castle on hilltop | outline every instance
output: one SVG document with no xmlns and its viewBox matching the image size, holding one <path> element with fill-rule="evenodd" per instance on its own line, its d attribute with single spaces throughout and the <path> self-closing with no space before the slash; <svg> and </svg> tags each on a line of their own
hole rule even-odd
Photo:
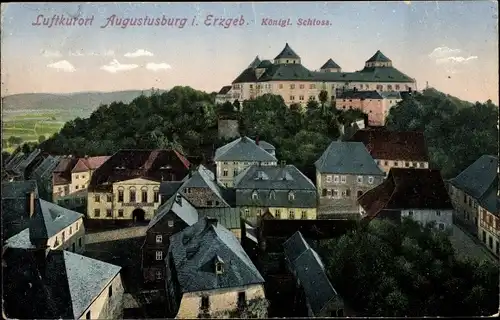
<svg viewBox="0 0 500 320">
<path fill-rule="evenodd" d="M 309 99 L 318 99 L 319 93 L 324 90 L 328 93 L 329 100 L 334 100 L 344 92 L 350 90 L 387 92 L 416 90 L 416 81 L 393 67 L 392 61 L 378 50 L 372 57 L 365 62 L 365 66 L 362 70 L 353 72 L 343 72 L 339 65 L 330 59 L 317 71 L 311 71 L 302 65 L 300 56 L 295 53 L 287 43 L 282 51 L 272 60 L 260 60 L 258 55 L 253 61 L 233 82 L 231 86 L 225 86 L 218 92 L 216 103 L 240 101 L 251 99 L 269 93 L 281 95 L 287 105 L 297 103 L 305 105 Z"/>
</svg>

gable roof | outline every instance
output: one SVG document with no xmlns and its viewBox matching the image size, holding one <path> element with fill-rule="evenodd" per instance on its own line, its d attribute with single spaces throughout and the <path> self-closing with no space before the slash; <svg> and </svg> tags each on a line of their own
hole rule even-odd
<svg viewBox="0 0 500 320">
<path fill-rule="evenodd" d="M 358 202 L 365 210 L 367 215 L 373 217 L 384 209 L 418 209 L 451 210 L 453 209 L 449 196 L 439 170 L 429 169 L 419 169 L 391 168 L 387 179 L 380 185 L 368 191 L 358 198 Z"/>
<path fill-rule="evenodd" d="M 81 172 L 85 172 L 91 170 L 95 170 L 98 168 L 111 157 L 109 156 L 98 156 L 94 157 L 91 157 L 79 158 L 78 161 L 71 171 L 73 173 Z"/>
<path fill-rule="evenodd" d="M 391 62 L 391 60 L 384 55 L 380 50 L 376 50 L 378 51 L 369 59 L 365 62 Z"/>
<path fill-rule="evenodd" d="M 308 302 L 314 315 L 319 315 L 326 305 L 333 300 L 341 300 L 328 278 L 323 263 L 318 255 L 307 243 L 300 232 L 299 231 L 283 244 L 285 256 L 290 263 L 290 267 L 302 286 Z"/>
<path fill-rule="evenodd" d="M 365 146 L 360 142 L 353 142 L 333 141 L 327 148 L 315 163 L 316 169 L 321 173 L 334 173 L 364 175 L 385 175 L 383 171 L 379 168 Z"/>
<path fill-rule="evenodd" d="M 162 205 L 158 208 L 156 213 L 148 225 L 147 230 L 149 230 L 153 227 L 160 221 L 170 212 L 176 215 L 181 219 L 189 226 L 195 224 L 198 220 L 198 213 L 195 207 L 179 193 L 175 193 Z"/>
<path fill-rule="evenodd" d="M 199 165 L 197 169 L 189 177 L 189 175 L 185 177 L 184 182 L 180 188 L 182 189 L 187 188 L 207 188 L 211 190 L 225 205 L 230 206 L 226 201 L 224 197 L 223 191 L 224 187 L 220 186 L 215 180 L 215 175 L 208 169 L 202 165 Z"/>
<path fill-rule="evenodd" d="M 85 311 L 110 282 L 119 274 L 121 267 L 110 264 L 83 256 L 67 251 L 59 250 L 49 251 L 43 261 L 35 254 L 35 250 L 17 249 L 8 248 L 5 253 L 7 267 L 3 269 L 8 277 L 4 279 L 4 289 L 6 302 L 5 304 L 9 317 L 20 318 L 71 319 L 79 319 Z"/>
<path fill-rule="evenodd" d="M 78 161 L 78 158 L 70 157 L 65 157 L 61 158 L 58 164 L 53 171 L 53 185 L 60 185 L 67 184 L 71 183 L 71 171 Z"/>
<path fill-rule="evenodd" d="M 240 137 L 229 143 L 217 149 L 215 153 L 214 161 L 259 161 L 268 162 L 277 161 L 277 158 L 266 151 L 261 147 L 255 144 L 255 142 L 247 137 Z"/>
<path fill-rule="evenodd" d="M 218 94 L 223 95 L 227 94 L 230 90 L 231 90 L 232 86 L 223 86 L 219 92 L 218 93 Z"/>
<path fill-rule="evenodd" d="M 449 181 L 453 186 L 465 192 L 469 195 L 478 200 L 482 198 L 493 183 L 497 179 L 498 157 L 491 155 L 483 155 L 454 178 Z"/>
<path fill-rule="evenodd" d="M 34 215 L 30 220 L 30 241 L 33 242 L 37 240 L 46 240 L 50 238 L 79 219 L 83 217 L 83 214 L 67 209 L 50 202 L 37 198 L 35 201 L 35 208 Z"/>
<path fill-rule="evenodd" d="M 261 62 L 261 61 L 257 55 L 253 61 L 252 61 L 248 67 L 249 68 L 254 68 L 258 67 Z"/>
<path fill-rule="evenodd" d="M 39 149 L 35 149 L 20 163 L 16 169 L 19 170 L 23 170 L 27 168 L 41 153 L 41 150 Z"/>
<path fill-rule="evenodd" d="M 265 283 L 263 278 L 242 247 L 235 235 L 215 220 L 205 218 L 200 220 L 195 224 L 170 237 L 171 242 L 169 248 L 169 252 L 173 258 L 175 271 L 182 293 L 237 287 L 243 287 L 248 285 Z M 215 264 L 216 258 L 223 263 L 223 273 L 218 275 L 215 271 Z"/>
<path fill-rule="evenodd" d="M 206 208 L 198 209 L 199 219 L 207 217 L 217 219 L 220 224 L 224 227 L 230 230 L 236 229 L 240 229 L 241 223 L 240 213 L 238 208 L 224 207 L 219 207 L 217 208 Z"/>
<path fill-rule="evenodd" d="M 34 192 L 36 197 L 38 197 L 38 191 L 37 182 L 34 180 L 25 180 L 23 181 L 2 182 L 2 187 L 1 196 L 2 200 L 5 199 L 14 199 L 25 198 L 27 193 Z"/>
<path fill-rule="evenodd" d="M 93 174 L 88 186 L 89 192 L 110 190 L 114 182 L 137 178 L 142 178 L 160 181 L 164 175 L 167 179 L 170 173 L 178 171 L 184 170 L 183 177 L 190 167 L 189 161 L 181 154 L 175 150 L 171 149 L 139 150 L 123 149 L 117 152 L 102 164 Z"/>
<path fill-rule="evenodd" d="M 185 182 L 183 181 L 163 181 L 165 182 L 161 182 L 159 189 L 159 193 L 166 198 L 169 198 L 177 192 L 182 184 Z"/>
<path fill-rule="evenodd" d="M 285 58 L 294 59 L 300 59 L 300 58 L 291 48 L 287 42 L 284 48 L 275 58 L 275 60 L 278 59 L 287 59 Z"/>
<path fill-rule="evenodd" d="M 395 131 L 383 130 L 363 129 L 358 131 L 346 141 L 353 141 L 362 142 L 370 154 L 374 159 L 381 160 L 416 161 L 423 161 L 428 162 L 429 160 L 425 138 L 423 132 L 411 131 Z"/>
<path fill-rule="evenodd" d="M 498 195 L 498 176 L 497 176 L 489 188 L 478 201 L 481 207 L 487 210 L 491 213 L 498 217 L 499 216 L 500 206 L 500 198 Z"/>
<path fill-rule="evenodd" d="M 267 166 L 251 165 L 235 177 L 235 189 L 251 189 L 280 190 L 316 190 L 314 183 L 293 165 L 277 165 Z"/>
<path fill-rule="evenodd" d="M 325 63 L 320 69 L 340 69 L 341 67 L 337 64 L 330 58 Z"/>
<path fill-rule="evenodd" d="M 32 173 L 30 178 L 33 179 L 38 179 L 43 178 L 49 175 L 49 174 L 52 175 L 52 172 L 57 166 L 59 164 L 60 158 L 59 156 L 53 156 L 49 155 L 38 165 Z"/>
</svg>

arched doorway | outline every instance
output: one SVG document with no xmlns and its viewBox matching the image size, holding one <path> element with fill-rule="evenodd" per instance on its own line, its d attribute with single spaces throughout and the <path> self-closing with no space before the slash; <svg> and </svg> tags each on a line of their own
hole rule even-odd
<svg viewBox="0 0 500 320">
<path fill-rule="evenodd" d="M 133 221 L 134 223 L 137 222 L 143 222 L 145 219 L 145 211 L 143 209 L 137 208 L 132 212 Z"/>
</svg>

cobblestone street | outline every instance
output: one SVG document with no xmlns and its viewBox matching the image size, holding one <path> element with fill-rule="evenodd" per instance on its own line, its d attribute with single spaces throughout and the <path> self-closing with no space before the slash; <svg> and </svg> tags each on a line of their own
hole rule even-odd
<svg viewBox="0 0 500 320">
<path fill-rule="evenodd" d="M 462 258 L 469 257 L 474 258 L 480 260 L 485 260 L 496 261 L 495 257 L 484 247 L 475 241 L 471 236 L 464 232 L 461 228 L 454 224 L 453 227 L 453 235 L 450 236 L 450 240 L 458 256 Z"/>
</svg>

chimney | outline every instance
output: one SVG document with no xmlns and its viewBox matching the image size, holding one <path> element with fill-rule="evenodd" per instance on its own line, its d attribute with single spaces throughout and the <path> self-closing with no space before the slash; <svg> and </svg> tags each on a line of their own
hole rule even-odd
<svg viewBox="0 0 500 320">
<path fill-rule="evenodd" d="M 179 206 L 182 206 L 182 197 L 178 192 L 175 197 L 175 200 Z"/>
<path fill-rule="evenodd" d="M 206 219 L 207 227 L 212 226 L 217 227 L 218 223 L 218 219 L 216 218 L 211 217 L 207 217 Z"/>
<path fill-rule="evenodd" d="M 30 191 L 32 192 L 27 192 L 25 196 L 26 202 L 26 210 L 29 215 L 30 218 L 33 217 L 33 216 L 35 212 L 35 195 L 34 191 Z"/>
<path fill-rule="evenodd" d="M 259 145 L 259 136 L 257 136 L 255 140 L 256 145 Z"/>
</svg>

